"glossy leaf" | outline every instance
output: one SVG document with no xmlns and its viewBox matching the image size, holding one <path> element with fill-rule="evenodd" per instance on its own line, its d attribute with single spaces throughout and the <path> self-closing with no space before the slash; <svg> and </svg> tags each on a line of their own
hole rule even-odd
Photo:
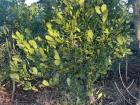
<svg viewBox="0 0 140 105">
<path fill-rule="evenodd" d="M 49 86 L 49 84 L 47 80 L 43 80 L 42 83 L 44 86 Z"/>
<path fill-rule="evenodd" d="M 97 99 L 99 100 L 100 99 L 103 97 L 103 92 L 100 92 L 98 95 Z"/>
<path fill-rule="evenodd" d="M 102 13 L 106 13 L 107 11 L 107 6 L 108 5 L 104 4 L 101 6 L 101 9 Z"/>
<path fill-rule="evenodd" d="M 101 14 L 100 7 L 99 6 L 95 6 L 95 10 L 97 14 Z"/>
</svg>

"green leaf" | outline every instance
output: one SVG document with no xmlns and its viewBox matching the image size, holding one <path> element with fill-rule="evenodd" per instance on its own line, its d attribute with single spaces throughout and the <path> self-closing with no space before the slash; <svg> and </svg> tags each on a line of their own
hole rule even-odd
<svg viewBox="0 0 140 105">
<path fill-rule="evenodd" d="M 86 0 L 79 0 L 80 7 L 81 6 L 83 6 L 85 1 Z"/>
<path fill-rule="evenodd" d="M 25 39 L 22 43 L 28 50 L 31 48 L 29 44 Z"/>
<path fill-rule="evenodd" d="M 55 30 L 50 30 L 54 33 L 50 34 L 50 35 L 55 38 L 58 38 L 60 36 L 59 32 Z"/>
<path fill-rule="evenodd" d="M 26 91 L 32 89 L 29 87 L 25 87 L 22 89 Z"/>
<path fill-rule="evenodd" d="M 101 10 L 103 14 L 102 19 L 102 20 L 104 24 L 107 20 L 108 14 L 107 6 L 108 5 L 104 4 L 101 6 Z"/>
<path fill-rule="evenodd" d="M 105 23 L 107 21 L 108 13 L 104 14 L 103 14 L 102 18 L 102 22 Z"/>
<path fill-rule="evenodd" d="M 20 62 L 21 60 L 18 55 L 14 55 L 13 57 L 12 55 L 12 60 L 15 61 Z"/>
<path fill-rule="evenodd" d="M 107 11 L 107 6 L 108 5 L 104 4 L 101 6 L 101 9 L 102 13 L 106 13 Z"/>
<path fill-rule="evenodd" d="M 107 74 L 107 70 L 103 69 L 100 70 L 101 75 L 106 75 Z"/>
<path fill-rule="evenodd" d="M 58 18 L 62 20 L 63 19 L 62 12 L 59 12 L 59 10 L 56 14 Z"/>
<path fill-rule="evenodd" d="M 38 73 L 38 71 L 36 67 L 34 67 L 31 69 L 31 73 L 35 75 L 39 74 Z"/>
<path fill-rule="evenodd" d="M 52 24 L 48 22 L 46 25 L 48 29 L 51 29 L 52 28 Z"/>
<path fill-rule="evenodd" d="M 39 90 L 34 86 L 32 86 L 31 90 L 32 88 L 32 90 L 37 92 Z"/>
<path fill-rule="evenodd" d="M 15 35 L 12 35 L 12 38 L 17 40 L 19 38 Z"/>
<path fill-rule="evenodd" d="M 102 98 L 103 96 L 103 92 L 100 92 L 97 97 L 98 100 Z"/>
<path fill-rule="evenodd" d="M 44 80 L 43 79 L 42 84 L 45 86 L 49 86 L 49 85 L 48 81 Z"/>
<path fill-rule="evenodd" d="M 59 85 L 59 79 L 60 75 L 57 73 L 49 80 L 49 84 L 52 86 Z"/>
<path fill-rule="evenodd" d="M 71 82 L 70 78 L 66 78 L 68 79 L 66 80 L 68 85 L 69 87 L 71 83 Z"/>
<path fill-rule="evenodd" d="M 54 33 L 52 29 L 48 29 L 48 31 L 49 35 L 54 36 Z"/>
<path fill-rule="evenodd" d="M 16 35 L 19 36 L 21 35 L 20 32 L 16 31 Z"/>
<path fill-rule="evenodd" d="M 101 14 L 100 7 L 99 6 L 95 6 L 95 10 L 97 14 Z"/>
<path fill-rule="evenodd" d="M 59 19 L 54 19 L 53 21 L 58 24 L 61 25 L 62 23 L 63 22 Z"/>
<path fill-rule="evenodd" d="M 47 60 L 47 56 L 46 53 L 45 53 L 43 48 L 39 48 L 38 50 L 41 56 L 40 60 L 42 61 L 46 61 Z"/>
<path fill-rule="evenodd" d="M 93 40 L 93 35 L 94 35 L 92 30 L 90 29 L 86 31 L 86 36 L 87 34 L 86 38 L 87 36 L 87 41 L 90 42 Z"/>
<path fill-rule="evenodd" d="M 117 42 L 120 44 L 118 45 L 123 45 L 124 43 L 124 38 L 123 37 L 119 35 L 118 37 L 117 35 Z"/>
<path fill-rule="evenodd" d="M 54 40 L 51 36 L 47 35 L 44 37 L 48 40 L 46 41 L 54 42 Z"/>
<path fill-rule="evenodd" d="M 38 47 L 36 42 L 33 40 L 29 40 L 29 44 L 34 48 L 37 49 L 37 47 Z"/>
<path fill-rule="evenodd" d="M 23 89 L 26 90 L 31 90 L 32 89 L 32 85 L 31 82 L 27 81 L 28 82 L 25 82 L 24 86 L 25 85 Z"/>
<path fill-rule="evenodd" d="M 60 65 L 61 61 L 60 60 L 59 52 L 58 54 L 57 50 L 54 50 L 54 64 L 56 65 Z"/>
<path fill-rule="evenodd" d="M 43 41 L 42 40 L 40 36 L 38 36 L 35 38 L 39 41 Z"/>
<path fill-rule="evenodd" d="M 28 52 L 32 55 L 34 53 L 34 49 L 33 48 L 29 48 L 31 49 L 28 49 Z"/>
<path fill-rule="evenodd" d="M 51 46 L 58 44 L 56 42 L 51 36 L 47 35 L 45 37 L 49 45 L 53 45 Z"/>
<path fill-rule="evenodd" d="M 32 15 L 35 15 L 36 11 L 36 5 L 34 4 L 32 4 L 30 8 L 31 10 Z"/>
<path fill-rule="evenodd" d="M 16 73 L 11 73 L 10 76 L 10 78 L 14 80 L 19 81 L 19 75 Z"/>
<path fill-rule="evenodd" d="M 24 39 L 23 35 L 20 34 L 20 32 L 16 31 L 16 35 L 18 39 L 23 40 Z M 13 35 L 13 37 L 14 37 L 14 36 Z"/>
</svg>

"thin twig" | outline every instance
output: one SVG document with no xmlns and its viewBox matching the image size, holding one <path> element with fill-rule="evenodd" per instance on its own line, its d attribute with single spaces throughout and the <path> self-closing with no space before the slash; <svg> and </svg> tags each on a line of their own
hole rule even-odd
<svg viewBox="0 0 140 105">
<path fill-rule="evenodd" d="M 125 86 L 127 85 L 125 85 L 123 80 L 122 77 L 120 70 L 120 62 L 119 64 L 119 73 L 120 79 L 122 83 L 123 86 L 132 98 L 138 101 L 140 99 L 138 99 L 134 96 L 132 95 L 128 89 L 128 87 Z M 131 85 L 129 85 L 129 88 L 130 88 Z M 132 84 L 132 83 L 131 82 L 131 84 Z"/>
<path fill-rule="evenodd" d="M 133 79 L 129 86 L 126 88 L 129 89 L 134 83 L 134 79 Z"/>
<path fill-rule="evenodd" d="M 128 101 L 120 90 L 116 82 L 114 82 L 115 85 L 118 91 L 127 103 L 131 104 L 131 105 L 133 104 Z"/>
<path fill-rule="evenodd" d="M 126 64 L 125 69 L 126 81 L 128 81 L 128 66 L 127 55 L 126 58 L 125 62 Z"/>
<path fill-rule="evenodd" d="M 12 97 L 11 98 L 12 102 L 14 102 L 15 90 L 15 81 L 13 79 L 12 83 L 13 87 L 12 88 Z"/>
</svg>

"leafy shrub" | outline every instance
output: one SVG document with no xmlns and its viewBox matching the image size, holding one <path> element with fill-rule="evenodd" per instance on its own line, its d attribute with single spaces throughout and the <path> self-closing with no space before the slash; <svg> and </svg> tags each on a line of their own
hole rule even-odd
<svg viewBox="0 0 140 105">
<path fill-rule="evenodd" d="M 111 21 L 115 21 L 115 17 L 111 18 L 108 18 L 109 14 L 108 8 L 106 4 L 101 3 L 97 3 L 97 1 L 91 0 L 87 1 L 81 0 L 62 0 L 57 2 L 53 9 L 55 15 L 51 21 L 47 22 L 46 26 L 47 32 L 45 36 L 28 37 L 28 35 L 24 35 L 18 31 L 11 37 L 16 41 L 17 49 L 20 53 L 12 56 L 11 68 L 11 72 L 10 77 L 17 82 L 22 85 L 24 90 L 36 90 L 37 92 L 38 87 L 47 86 L 57 86 L 61 89 L 64 89 L 75 94 L 77 103 L 82 104 L 86 101 L 86 97 L 92 97 L 94 94 L 94 82 L 98 79 L 105 76 L 110 68 L 112 64 L 116 59 L 124 57 L 131 52 L 127 47 L 130 43 L 130 39 L 127 32 L 122 34 L 120 31 L 126 30 L 118 26 L 118 31 L 114 29 L 116 25 L 121 26 L 121 22 L 117 21 L 119 22 L 114 26 Z"/>
</svg>

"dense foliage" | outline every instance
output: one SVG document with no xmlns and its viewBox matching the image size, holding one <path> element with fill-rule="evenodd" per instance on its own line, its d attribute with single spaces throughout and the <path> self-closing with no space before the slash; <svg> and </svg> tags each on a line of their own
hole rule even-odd
<svg viewBox="0 0 140 105">
<path fill-rule="evenodd" d="M 17 3 L 10 7 L 10 13 L 8 14 L 13 14 L 13 21 L 9 23 L 4 24 L 4 26 L 2 34 L 11 35 L 7 37 L 4 37 L 7 44 L 9 56 L 9 60 L 10 72 L 9 77 L 25 90 L 31 90 L 38 91 L 38 89 L 45 86 L 56 87 L 60 89 L 64 90 L 75 95 L 75 99 L 76 105 L 85 103 L 87 98 L 85 97 L 91 97 L 95 95 L 94 90 L 94 84 L 99 78 L 103 78 L 107 73 L 113 63 L 118 59 L 123 58 L 132 52 L 128 48 L 131 41 L 130 34 L 130 30 L 129 24 L 130 20 L 127 6 L 126 6 L 117 0 L 110 1 L 106 0 L 61 0 L 59 1 L 54 1 L 50 2 L 48 1 L 50 5 L 46 6 L 45 1 L 41 1 L 37 4 L 33 4 L 29 7 L 22 2 Z M 49 7 L 49 11 L 45 9 Z"/>
</svg>

